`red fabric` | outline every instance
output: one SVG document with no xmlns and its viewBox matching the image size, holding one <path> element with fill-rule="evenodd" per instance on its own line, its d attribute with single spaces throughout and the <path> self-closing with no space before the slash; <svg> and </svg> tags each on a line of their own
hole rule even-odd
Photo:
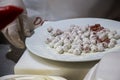
<svg viewBox="0 0 120 80">
<path fill-rule="evenodd" d="M 10 5 L 9 6 L 1 7 L 0 8 L 0 30 L 1 30 L 14 20 L 16 19 L 16 17 L 20 15 L 23 11 L 23 9 L 21 8 Z"/>
</svg>

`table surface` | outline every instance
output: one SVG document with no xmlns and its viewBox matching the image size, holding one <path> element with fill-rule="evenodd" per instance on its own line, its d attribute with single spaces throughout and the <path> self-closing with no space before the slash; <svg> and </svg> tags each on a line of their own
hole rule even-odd
<svg viewBox="0 0 120 80">
<path fill-rule="evenodd" d="M 23 54 L 22 56 L 17 63 L 14 68 L 15 74 L 32 74 L 37 75 L 35 74 L 44 75 L 50 75 L 61 76 L 67 78 L 69 80 L 83 80 L 83 79 L 89 70 L 97 63 L 98 63 L 98 61 L 94 61 L 80 62 L 67 62 L 55 61 L 43 58 L 40 57 L 35 55 L 28 50 L 26 50 Z"/>
</svg>

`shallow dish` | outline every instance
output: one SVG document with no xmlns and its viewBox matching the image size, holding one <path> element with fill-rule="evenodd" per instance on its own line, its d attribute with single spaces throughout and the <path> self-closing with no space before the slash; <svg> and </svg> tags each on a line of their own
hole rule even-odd
<svg viewBox="0 0 120 80">
<path fill-rule="evenodd" d="M 29 51 L 30 51 L 34 54 L 40 57 L 48 59 L 57 61 L 72 62 L 78 62 L 89 61 L 98 60 L 102 58 L 105 54 L 112 52 L 114 53 L 117 49 L 118 50 L 120 51 L 120 40 L 117 41 L 118 44 L 113 48 L 107 50 L 103 52 L 90 53 L 82 55 L 77 56 L 79 55 L 66 54 L 68 53 L 64 54 L 58 54 L 56 50 L 49 47 L 48 44 L 45 43 L 46 38 L 50 36 L 47 30 L 47 28 L 51 26 L 55 29 L 59 29 L 58 28 L 62 30 L 65 30 L 72 24 L 83 26 L 98 24 L 99 24 L 104 27 L 107 28 L 109 28 L 111 30 L 116 30 L 120 35 L 120 22 L 112 20 L 105 19 L 95 18 L 77 18 L 75 19 L 70 19 L 58 21 L 46 21 L 42 26 L 37 28 L 36 30 L 35 28 L 35 33 L 30 37 L 26 39 L 26 45 Z"/>
</svg>

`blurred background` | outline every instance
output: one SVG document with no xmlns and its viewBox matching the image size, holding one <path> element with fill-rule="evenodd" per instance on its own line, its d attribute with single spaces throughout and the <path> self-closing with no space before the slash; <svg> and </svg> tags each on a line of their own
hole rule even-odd
<svg viewBox="0 0 120 80">
<path fill-rule="evenodd" d="M 53 10 L 57 7 L 54 6 L 56 6 L 60 8 L 66 7 L 65 6 L 66 5 L 61 2 L 63 1 L 67 1 L 65 0 L 48 0 L 48 3 L 47 0 L 39 0 L 39 3 L 35 2 L 38 0 L 28 0 L 24 0 L 26 6 L 29 14 L 29 16 L 35 17 L 38 16 L 43 17 L 41 18 L 51 20 L 55 19 L 53 20 L 61 19 L 64 16 L 59 15 L 60 14 L 63 12 L 65 12 L 65 16 L 66 15 L 68 15 L 67 12 L 64 11 L 67 9 L 69 9 L 73 8 L 74 11 L 75 8 L 74 7 L 69 8 L 69 7 L 64 9 L 63 11 L 58 14 L 58 13 L 60 9 L 56 11 L 57 10 Z M 9 43 L 3 35 L 4 34 L 0 33 L 0 76 L 3 76 L 9 74 L 13 74 L 14 72 L 14 66 L 17 62 L 23 53 L 25 49 L 20 49 L 16 48 Z M 100 1 L 103 3 L 100 3 L 98 2 L 96 6 L 94 6 L 95 7 L 91 10 L 94 10 L 91 12 L 96 13 L 98 13 L 98 15 L 101 15 L 101 11 L 97 12 L 99 11 L 95 11 L 97 10 L 96 7 L 97 6 L 99 6 L 100 9 L 104 9 L 104 7 L 99 5 L 103 4 L 104 3 L 102 1 L 106 2 L 105 3 L 104 6 L 108 6 L 107 9 L 108 7 L 109 9 L 109 5 L 111 4 L 112 3 L 116 3 L 112 5 L 112 9 L 107 12 L 112 14 L 105 14 L 107 15 L 102 17 L 105 18 L 106 18 L 115 20 L 120 21 L 120 0 L 98 0 Z M 30 11 L 29 10 L 29 9 L 33 6 L 35 7 L 31 9 L 34 9 Z M 35 11 L 34 10 L 39 12 L 33 14 L 31 14 Z M 40 3 L 47 3 L 45 4 L 47 5 L 43 5 L 41 4 L 40 6 Z M 28 4 L 33 2 L 32 1 L 34 2 L 34 3 L 30 5 Z M 110 4 L 109 4 L 107 4 L 107 1 L 111 3 Z M 60 18 L 56 18 L 55 16 L 56 16 L 58 17 L 62 17 Z M 54 3 L 57 4 L 59 5 L 53 5 Z M 54 14 L 55 15 L 53 18 L 53 12 Z M 87 4 L 85 3 L 89 4 L 89 2 L 84 3 Z M 78 4 L 77 6 L 79 8 L 80 8 Z M 61 6 L 61 4 L 64 5 L 64 6 Z M 82 17 L 80 16 L 75 16 L 78 17 Z M 51 10 L 50 12 L 50 8 L 52 8 Z M 46 4 L 50 3 L 49 5 Z M 51 7 L 48 6 L 52 5 L 51 6 Z M 66 17 L 69 18 L 69 17 L 70 16 Z M 40 8 L 37 7 L 39 6 Z M 75 2 L 74 4 L 76 4 Z M 57 13 L 58 15 L 56 15 Z M 91 4 L 92 6 L 92 3 Z M 55 11 L 57 12 L 54 12 Z"/>
</svg>

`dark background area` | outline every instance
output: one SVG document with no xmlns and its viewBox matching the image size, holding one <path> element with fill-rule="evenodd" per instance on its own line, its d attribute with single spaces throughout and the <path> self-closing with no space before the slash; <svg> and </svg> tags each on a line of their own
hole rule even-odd
<svg viewBox="0 0 120 80">
<path fill-rule="evenodd" d="M 6 75 L 10 74 L 14 74 L 14 67 L 17 62 L 23 53 L 25 51 L 22 49 L 18 49 L 11 45 L 6 39 L 3 35 L 4 34 L 0 33 L 0 77 Z"/>
</svg>

